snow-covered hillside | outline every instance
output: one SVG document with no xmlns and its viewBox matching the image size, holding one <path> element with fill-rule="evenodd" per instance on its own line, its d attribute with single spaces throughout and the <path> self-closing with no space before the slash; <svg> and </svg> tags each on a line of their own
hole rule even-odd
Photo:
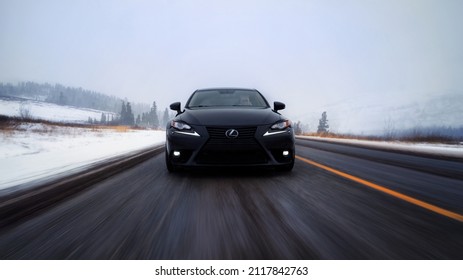
<svg viewBox="0 0 463 280">
<path fill-rule="evenodd" d="M 26 99 L 7 97 L 0 97 L 0 115 L 20 117 L 22 113 L 27 112 L 32 118 L 58 122 L 79 123 L 87 123 L 89 119 L 100 121 L 103 112 L 109 119 L 116 117 L 116 113 L 89 109 L 79 108 L 67 106 L 62 106 L 37 100 Z"/>
<path fill-rule="evenodd" d="M 458 128 L 463 126 L 463 94 L 452 93 L 446 94 L 415 96 L 411 96 L 396 94 L 390 94 L 386 99 L 360 95 L 323 104 L 312 104 L 308 105 L 309 110 L 306 110 L 292 116 L 293 121 L 300 121 L 308 126 L 308 131 L 316 131 L 322 113 L 326 110 L 331 132 L 363 135 L 380 135 L 412 129 L 424 129 L 432 127 Z M 313 110 L 314 105 L 318 110 Z"/>
<path fill-rule="evenodd" d="M 152 130 L 132 130 L 119 127 L 111 128 L 92 128 L 68 127 L 52 125 L 23 123 L 12 128 L 0 128 L 0 190 L 27 183 L 37 180 L 83 168 L 99 161 L 148 147 L 162 144 L 165 140 L 165 132 Z"/>
</svg>

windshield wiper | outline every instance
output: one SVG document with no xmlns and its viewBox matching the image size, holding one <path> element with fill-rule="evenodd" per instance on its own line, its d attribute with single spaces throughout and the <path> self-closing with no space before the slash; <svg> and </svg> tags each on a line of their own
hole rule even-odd
<svg viewBox="0 0 463 280">
<path fill-rule="evenodd" d="M 194 106 L 189 106 L 186 108 L 198 108 L 209 107 L 213 107 L 210 105 L 196 105 Z"/>
</svg>

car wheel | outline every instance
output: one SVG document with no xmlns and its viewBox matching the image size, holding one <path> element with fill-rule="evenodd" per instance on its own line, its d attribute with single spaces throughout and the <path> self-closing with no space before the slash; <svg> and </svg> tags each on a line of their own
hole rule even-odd
<svg viewBox="0 0 463 280">
<path fill-rule="evenodd" d="M 173 172 L 177 169 L 175 167 L 171 162 L 169 158 L 167 150 L 165 152 L 165 161 L 167 169 L 169 172 Z"/>
<path fill-rule="evenodd" d="M 294 165 L 294 159 L 291 163 L 280 166 L 278 168 L 279 171 L 288 172 L 289 172 L 293 169 Z"/>
</svg>

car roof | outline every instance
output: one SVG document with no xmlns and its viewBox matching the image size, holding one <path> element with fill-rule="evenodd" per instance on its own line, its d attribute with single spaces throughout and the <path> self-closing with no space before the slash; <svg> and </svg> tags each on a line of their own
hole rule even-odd
<svg viewBox="0 0 463 280">
<path fill-rule="evenodd" d="M 195 91 L 200 91 L 217 90 L 240 90 L 253 91 L 257 91 L 256 89 L 246 88 L 227 87 L 216 87 L 212 88 L 206 88 L 198 89 Z"/>
</svg>

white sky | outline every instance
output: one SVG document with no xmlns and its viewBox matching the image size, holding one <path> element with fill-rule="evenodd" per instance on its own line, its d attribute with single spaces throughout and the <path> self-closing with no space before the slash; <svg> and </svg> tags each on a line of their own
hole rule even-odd
<svg viewBox="0 0 463 280">
<path fill-rule="evenodd" d="M 362 100 L 374 100 L 379 103 L 395 100 L 396 104 L 410 102 L 440 94 L 463 94 L 463 0 L 350 0 L 329 1 L 292 0 L 176 1 L 134 1 L 0 0 L 0 82 L 34 81 L 56 83 L 88 89 L 127 98 L 131 101 L 151 103 L 154 99 L 161 110 L 174 101 L 184 101 L 197 88 L 220 86 L 232 86 L 258 88 L 271 101 L 284 101 L 288 109 L 283 112 L 295 120 L 313 118 L 334 104 L 346 102 L 362 103 Z"/>
</svg>

